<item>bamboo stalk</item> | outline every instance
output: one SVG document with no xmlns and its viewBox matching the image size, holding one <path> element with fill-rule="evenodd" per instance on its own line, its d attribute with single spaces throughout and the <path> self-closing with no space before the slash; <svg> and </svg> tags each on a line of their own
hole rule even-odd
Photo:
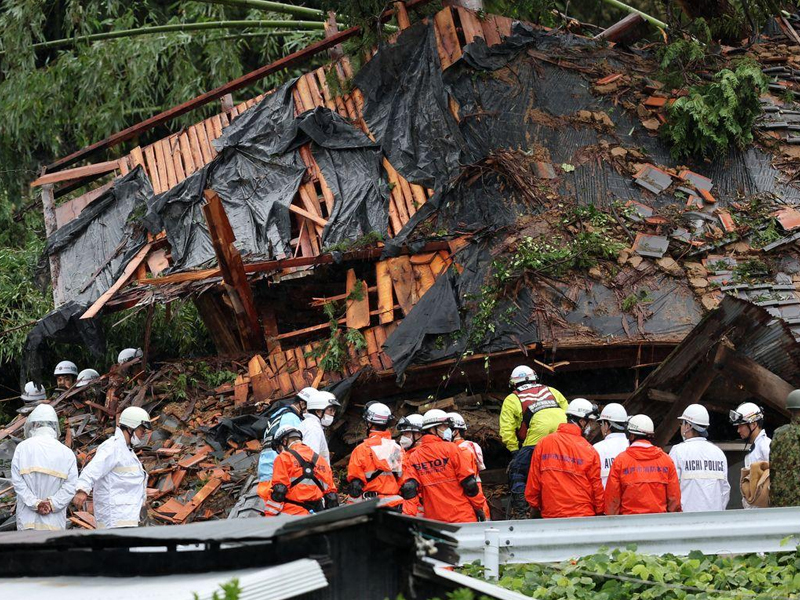
<svg viewBox="0 0 800 600">
<path fill-rule="evenodd" d="M 630 13 L 637 14 L 653 25 L 664 30 L 668 29 L 668 25 L 664 22 L 624 3 L 619 0 L 603 0 L 607 3 L 624 10 Z"/>
<path fill-rule="evenodd" d="M 324 22 L 308 21 L 273 20 L 240 20 L 236 21 L 215 21 L 195 23 L 183 23 L 114 31 L 36 43 L 31 46 L 34 50 L 74 46 L 79 43 L 115 39 L 170 32 L 180 32 L 200 30 L 251 28 L 271 28 L 292 27 L 296 28 L 295 32 L 302 30 L 324 30 Z M 7 51 L 0 51 L 4 55 Z"/>
<path fill-rule="evenodd" d="M 243 7 L 268 11 L 285 14 L 290 14 L 307 17 L 325 17 L 325 13 L 322 10 L 308 7 L 292 5 L 266 0 L 195 0 L 199 2 L 209 4 L 218 4 Z"/>
</svg>

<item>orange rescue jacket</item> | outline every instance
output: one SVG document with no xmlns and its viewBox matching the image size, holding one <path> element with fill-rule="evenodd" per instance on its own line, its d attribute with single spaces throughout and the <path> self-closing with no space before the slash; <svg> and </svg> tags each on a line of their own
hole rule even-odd
<svg viewBox="0 0 800 600">
<path fill-rule="evenodd" d="M 301 442 L 296 442 L 289 449 L 281 452 L 275 459 L 272 481 L 259 483 L 258 492 L 266 504 L 265 516 L 275 516 L 279 514 L 306 515 L 312 510 L 318 511 L 323 508 L 323 498 L 326 494 L 337 491 L 329 463 Z M 272 489 L 280 483 L 288 488 L 284 502 L 277 502 L 272 499 Z M 301 461 L 313 465 L 313 475 L 308 475 L 301 465 Z M 297 455 L 303 460 L 298 462 Z"/>
<path fill-rule="evenodd" d="M 680 485 L 675 466 L 671 458 L 659 448 L 644 440 L 638 440 L 616 458 L 612 466 L 605 491 L 606 511 L 607 515 L 677 512 L 681 512 L 681 502 Z"/>
<path fill-rule="evenodd" d="M 449 522 L 477 522 L 476 510 L 483 510 L 486 500 L 480 489 L 474 497 L 467 497 L 460 482 L 475 474 L 472 468 L 463 458 L 462 452 L 456 444 L 442 440 L 437 435 L 427 434 L 422 437 L 417 448 L 411 456 L 410 463 L 415 472 L 410 476 L 418 482 L 421 497 L 425 510 L 425 518 Z"/>
<path fill-rule="evenodd" d="M 537 445 L 532 458 L 525 493 L 526 498 L 531 506 L 541 511 L 542 517 L 551 518 L 590 516 L 603 514 L 604 504 L 599 455 L 590 443 L 582 437 L 580 427 L 576 424 L 562 423 L 555 432 L 544 437 Z"/>
<path fill-rule="evenodd" d="M 381 497 L 398 496 L 397 501 L 388 505 L 400 504 L 399 491 L 403 468 L 403 451 L 399 444 L 392 439 L 390 431 L 370 431 L 368 437 L 353 450 L 348 467 L 347 482 L 359 479 L 363 484 L 363 489 L 365 494 Z"/>
</svg>

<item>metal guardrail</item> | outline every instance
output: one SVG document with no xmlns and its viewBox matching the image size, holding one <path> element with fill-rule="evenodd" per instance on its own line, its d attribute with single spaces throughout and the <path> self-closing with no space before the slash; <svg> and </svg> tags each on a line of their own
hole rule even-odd
<svg viewBox="0 0 800 600">
<path fill-rule="evenodd" d="M 456 538 L 460 565 L 479 560 L 492 572 L 498 563 L 537 563 L 555 562 L 595 553 L 601 547 L 624 549 L 628 544 L 635 544 L 639 552 L 650 554 L 671 554 L 684 555 L 695 549 L 709 554 L 768 552 L 792 550 L 800 541 L 800 507 L 711 512 L 610 516 L 584 518 L 501 521 L 465 524 L 457 532 L 446 534 Z M 788 543 L 781 544 L 788 537 L 795 538 Z"/>
</svg>

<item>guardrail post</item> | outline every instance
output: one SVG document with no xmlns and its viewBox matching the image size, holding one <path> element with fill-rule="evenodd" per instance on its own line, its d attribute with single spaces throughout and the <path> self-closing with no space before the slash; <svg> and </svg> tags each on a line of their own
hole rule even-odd
<svg viewBox="0 0 800 600">
<path fill-rule="evenodd" d="M 500 532 L 497 528 L 492 527 L 485 529 L 484 567 L 486 579 L 499 579 L 499 536 Z"/>
</svg>

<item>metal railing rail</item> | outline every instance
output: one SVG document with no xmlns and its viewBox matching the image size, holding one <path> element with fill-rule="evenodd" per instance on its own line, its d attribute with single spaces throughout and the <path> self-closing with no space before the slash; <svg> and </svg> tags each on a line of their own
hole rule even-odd
<svg viewBox="0 0 800 600">
<path fill-rule="evenodd" d="M 489 571 L 495 572 L 498 564 L 556 562 L 595 553 L 602 547 L 623 549 L 630 544 L 635 544 L 639 552 L 650 554 L 671 554 L 685 555 L 694 550 L 710 554 L 719 554 L 788 551 L 800 543 L 800 507 L 694 513 L 682 513 L 592 517 L 586 518 L 499 521 L 465 524 L 457 532 L 445 534 L 456 539 L 460 565 L 480 560 Z"/>
</svg>

